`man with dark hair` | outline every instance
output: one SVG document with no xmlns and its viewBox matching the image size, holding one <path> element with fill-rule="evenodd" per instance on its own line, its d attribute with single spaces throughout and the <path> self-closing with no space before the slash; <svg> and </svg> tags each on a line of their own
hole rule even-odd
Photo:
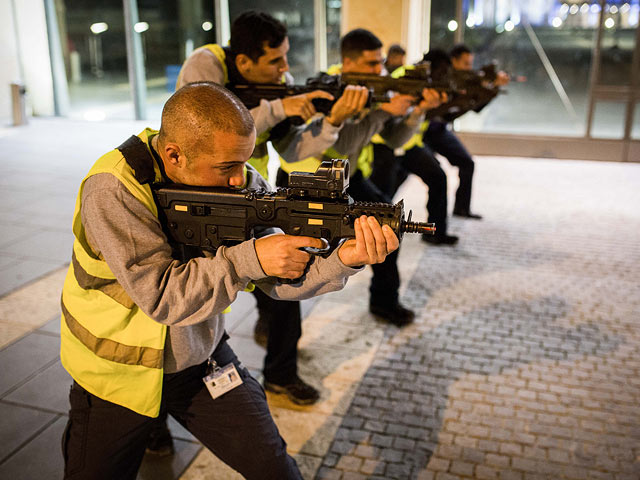
<svg viewBox="0 0 640 480">
<path fill-rule="evenodd" d="M 371 180 L 386 194 L 392 198 L 411 172 L 416 175 L 429 187 L 427 202 L 428 221 L 436 223 L 436 235 L 423 235 L 422 240 L 428 243 L 438 245 L 455 245 L 458 240 L 458 236 L 448 234 L 447 202 L 447 177 L 439 162 L 429 147 L 425 145 L 422 139 L 422 134 L 430 122 L 426 120 L 421 124 L 420 133 L 416 133 L 412 139 L 400 149 L 393 150 L 385 144 L 375 144 L 374 149 L 374 166 Z M 447 53 L 441 50 L 432 50 L 423 56 L 423 62 L 429 62 L 432 75 L 436 78 L 447 75 L 451 67 L 451 62 Z M 403 72 L 396 70 L 395 75 L 401 76 Z M 403 150 L 402 154 L 398 156 L 398 150 Z"/>
<path fill-rule="evenodd" d="M 373 158 L 374 141 L 384 141 L 393 148 L 401 146 L 413 135 L 424 116 L 424 112 L 439 105 L 440 101 L 438 92 L 425 89 L 418 105 L 414 105 L 417 99 L 408 95 L 394 95 L 389 102 L 378 104 L 362 115 L 347 120 L 338 137 L 337 141 L 319 157 L 309 158 L 287 167 L 292 170 L 313 171 L 323 158 L 348 158 L 352 167 L 348 192 L 355 200 L 390 203 L 391 199 L 377 188 L 370 180 Z M 369 311 L 378 318 L 400 327 L 407 325 L 413 321 L 415 314 L 400 303 L 399 297 L 400 277 L 397 268 L 397 252 L 388 256 L 385 262 L 374 266 L 370 290 Z M 383 61 L 380 40 L 370 31 L 363 29 L 356 29 L 347 33 L 341 40 L 342 66 L 333 66 L 327 70 L 329 74 L 349 73 L 382 74 Z"/>
<path fill-rule="evenodd" d="M 397 44 L 392 44 L 389 48 L 387 54 L 384 65 L 386 71 L 389 75 L 398 68 L 404 65 L 405 61 L 406 51 L 401 45 Z"/>
<path fill-rule="evenodd" d="M 73 221 L 74 242 L 72 259 L 62 292 L 61 363 L 74 379 L 70 394 L 70 413 L 62 441 L 66 478 L 135 480 L 150 430 L 159 414 L 169 413 L 224 462 L 248 479 L 301 479 L 301 475 L 273 421 L 262 388 L 239 361 L 227 342 L 223 313 L 241 291 L 254 285 L 275 298 L 302 299 L 343 288 L 347 277 L 361 270 L 359 266 L 383 261 L 398 245 L 398 239 L 386 224 L 382 229 L 373 217 L 360 217 L 355 223 L 356 238 L 347 241 L 327 258 L 314 257 L 308 270 L 310 255 L 299 248 L 322 246 L 321 239 L 274 234 L 185 258 L 170 244 L 159 220 L 153 185 L 171 183 L 212 187 L 270 188 L 247 160 L 255 146 L 255 128 L 249 111 L 229 91 L 215 84 L 203 82 L 184 86 L 169 99 L 163 111 L 160 132 L 147 128 L 98 160 L 81 183 Z M 223 391 L 216 390 L 218 377 L 236 381 Z M 276 278 L 299 279 L 305 271 L 304 279 L 292 285 L 280 283 Z"/>
<path fill-rule="evenodd" d="M 453 214 L 459 217 L 480 220 L 482 215 L 471 212 L 472 183 L 475 165 L 471 155 L 450 128 L 448 123 L 442 119 L 435 118 L 431 120 L 428 127 L 424 133 L 423 140 L 428 147 L 445 157 L 453 165 L 458 167 L 459 185 L 456 192 Z M 457 44 L 450 50 L 450 59 L 452 67 L 456 70 L 472 70 L 474 57 L 470 49 L 465 44 Z M 507 75 L 503 72 L 499 72 L 493 86 L 505 85 L 509 80 Z"/>
<path fill-rule="evenodd" d="M 235 84 L 260 83 L 272 84 L 293 83 L 287 60 L 289 45 L 286 27 L 279 21 L 268 14 L 254 11 L 246 11 L 234 20 L 231 29 L 230 46 L 206 45 L 195 50 L 185 63 L 179 75 L 178 87 L 193 81 L 205 80 L 231 87 Z M 331 95 L 322 91 L 270 101 L 262 100 L 259 106 L 251 110 L 258 134 L 255 149 L 249 161 L 263 177 L 268 178 L 268 159 L 267 142 L 271 142 L 285 163 L 299 160 L 319 153 L 334 143 L 345 119 L 363 109 L 367 99 L 367 90 L 362 87 L 349 87 L 328 114 L 300 127 L 293 127 L 287 119 L 298 116 L 307 121 L 317 113 L 311 101 L 315 98 L 334 99 Z M 253 292 L 257 301 L 259 317 L 255 327 L 255 339 L 267 349 L 263 369 L 265 390 L 285 394 L 296 404 L 311 404 L 319 400 L 319 392 L 299 377 L 297 367 L 297 343 L 302 334 L 300 303 L 277 301 L 257 290 Z M 286 176 L 277 182 L 278 186 L 286 186 Z"/>
</svg>

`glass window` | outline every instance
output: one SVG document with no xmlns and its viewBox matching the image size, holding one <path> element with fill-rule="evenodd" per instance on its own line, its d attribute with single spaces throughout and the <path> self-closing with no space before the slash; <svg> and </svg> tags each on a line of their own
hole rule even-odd
<svg viewBox="0 0 640 480">
<path fill-rule="evenodd" d="M 267 12 L 282 22 L 287 26 L 290 45 L 288 57 L 291 72 L 297 84 L 304 83 L 307 78 L 314 75 L 314 17 L 313 0 L 234 0 L 229 2 L 229 14 L 231 22 L 244 11 L 251 9 Z"/>
<path fill-rule="evenodd" d="M 634 108 L 633 120 L 631 132 L 631 138 L 635 140 L 640 140 L 640 103 L 635 103 Z"/>
<path fill-rule="evenodd" d="M 134 119 L 134 113 L 127 73 L 127 56 L 122 0 L 97 0 L 90 2 L 79 0 L 63 0 L 57 3 L 59 29 L 68 82 L 71 118 L 97 121 L 107 119 Z"/>
<path fill-rule="evenodd" d="M 588 107 L 588 92 L 592 53 L 597 27 L 597 2 L 582 3 L 541 0 L 526 2 L 514 2 L 510 0 L 465 0 L 463 4 L 464 22 L 463 29 L 464 41 L 475 54 L 474 69 L 496 60 L 499 68 L 514 76 L 526 78 L 522 83 L 513 81 L 504 89 L 509 93 L 496 97 L 480 114 L 468 113 L 457 122 L 460 129 L 495 133 L 518 133 L 544 135 L 582 136 L 586 130 L 586 119 Z M 448 38 L 441 30 L 447 26 L 441 21 L 432 24 L 432 43 L 436 46 L 434 38 Z M 446 2 L 451 10 L 456 2 Z"/>
<path fill-rule="evenodd" d="M 140 23 L 135 27 L 141 34 L 143 52 L 145 63 L 147 94 L 147 118 L 159 121 L 164 103 L 174 91 L 178 73 L 186 57 L 196 48 L 208 43 L 216 43 L 215 32 L 214 2 L 210 0 L 138 0 L 139 17 Z"/>
<path fill-rule="evenodd" d="M 605 5 L 604 26 L 601 47 L 601 58 L 598 83 L 606 85 L 629 85 L 631 78 L 631 70 L 632 58 L 635 40 L 635 31 L 638 24 L 638 0 L 631 3 L 609 2 Z"/>
<path fill-rule="evenodd" d="M 456 1 L 438 2 L 431 2 L 431 9 L 430 44 L 431 48 L 438 48 L 448 50 L 453 46 L 455 31 L 460 27 L 456 19 Z"/>
<path fill-rule="evenodd" d="M 340 48 L 340 44 L 341 34 L 340 30 L 341 20 L 341 0 L 328 0 L 326 3 L 326 13 L 327 49 L 327 65 L 332 66 L 330 65 L 341 63 Z"/>
<path fill-rule="evenodd" d="M 593 121 L 591 129 L 591 136 L 594 138 L 620 139 L 624 137 L 624 126 L 626 110 L 626 103 L 622 102 L 602 101 L 597 101 L 595 104 Z"/>
</svg>

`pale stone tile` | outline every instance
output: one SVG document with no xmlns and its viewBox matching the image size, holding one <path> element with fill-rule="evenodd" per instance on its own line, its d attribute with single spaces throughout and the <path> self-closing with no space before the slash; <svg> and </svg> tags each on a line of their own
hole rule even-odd
<svg viewBox="0 0 640 480">
<path fill-rule="evenodd" d="M 28 325 L 33 329 L 38 328 L 51 319 L 53 315 L 60 311 L 60 296 L 67 268 L 60 268 L 40 279 L 0 299 L 0 321 L 7 323 L 14 323 Z"/>
<path fill-rule="evenodd" d="M 0 349 L 8 345 L 33 330 L 33 327 L 25 324 L 4 322 L 5 321 L 0 320 Z"/>
<path fill-rule="evenodd" d="M 279 429 L 280 433 L 287 443 L 289 452 L 299 452 L 321 457 L 325 455 L 342 419 L 340 416 L 322 414 L 311 412 L 294 411 L 287 408 L 271 407 L 271 413 Z"/>
</svg>

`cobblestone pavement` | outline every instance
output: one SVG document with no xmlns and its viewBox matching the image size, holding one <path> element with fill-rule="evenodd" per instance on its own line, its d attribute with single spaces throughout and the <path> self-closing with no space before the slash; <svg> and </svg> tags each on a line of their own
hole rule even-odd
<svg viewBox="0 0 640 480">
<path fill-rule="evenodd" d="M 451 231 L 460 234 L 461 242 L 455 247 L 425 247 L 402 300 L 417 312 L 416 324 L 401 330 L 390 328 L 360 384 L 315 479 L 519 479 L 593 479 L 638 480 L 640 474 L 640 166 L 538 160 L 482 158 L 473 201 L 484 221 L 454 220 Z M 422 200 L 412 200 L 418 209 Z M 481 177 L 491 171 L 494 178 Z"/>
</svg>

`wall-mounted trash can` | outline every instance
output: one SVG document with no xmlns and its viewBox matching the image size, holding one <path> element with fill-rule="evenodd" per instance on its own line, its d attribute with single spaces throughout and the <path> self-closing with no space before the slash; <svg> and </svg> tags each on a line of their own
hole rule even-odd
<svg viewBox="0 0 640 480">
<path fill-rule="evenodd" d="M 10 86 L 11 92 L 13 125 L 16 126 L 27 124 L 26 108 L 25 99 L 26 90 L 23 85 L 16 83 L 11 83 Z"/>
</svg>

